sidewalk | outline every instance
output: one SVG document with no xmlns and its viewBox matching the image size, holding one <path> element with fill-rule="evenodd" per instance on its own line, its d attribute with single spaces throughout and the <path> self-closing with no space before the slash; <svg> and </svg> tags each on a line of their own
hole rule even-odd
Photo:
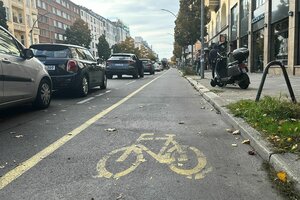
<svg viewBox="0 0 300 200">
<path fill-rule="evenodd" d="M 228 85 L 223 88 L 217 86 L 213 88 L 210 84 L 211 72 L 205 72 L 204 79 L 201 79 L 200 76 L 184 76 L 200 93 L 200 94 L 218 110 L 219 110 L 224 119 L 236 129 L 240 130 L 243 137 L 251 140 L 251 145 L 255 150 L 264 160 L 268 162 L 278 171 L 285 171 L 288 175 L 289 178 L 293 180 L 298 191 L 300 191 L 300 161 L 297 155 L 288 153 L 284 154 L 278 154 L 274 153 L 270 143 L 262 138 L 260 133 L 251 127 L 245 122 L 242 119 L 234 117 L 225 106 L 233 102 L 244 99 L 248 99 L 255 100 L 262 77 L 262 73 L 248 73 L 251 83 L 248 89 L 244 90 L 239 88 L 238 86 Z M 260 99 L 267 95 L 275 97 L 287 97 L 291 100 L 290 95 L 283 75 L 267 75 Z M 290 76 L 290 80 L 297 102 L 300 102 L 300 77 Z"/>
</svg>

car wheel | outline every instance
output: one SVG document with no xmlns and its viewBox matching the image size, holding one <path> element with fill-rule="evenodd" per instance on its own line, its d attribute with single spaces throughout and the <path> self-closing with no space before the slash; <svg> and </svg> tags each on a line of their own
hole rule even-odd
<svg viewBox="0 0 300 200">
<path fill-rule="evenodd" d="M 89 87 L 89 83 L 88 79 L 86 75 L 83 75 L 83 78 L 82 76 L 81 81 L 78 91 L 79 96 L 84 97 L 88 95 Z"/>
<path fill-rule="evenodd" d="M 33 104 L 33 106 L 39 109 L 43 109 L 49 107 L 51 101 L 52 93 L 51 89 L 51 85 L 50 81 L 46 79 L 42 79 L 39 85 L 36 98 Z"/>
<path fill-rule="evenodd" d="M 113 75 L 109 74 L 106 74 L 106 76 L 108 79 L 112 79 Z"/>
<path fill-rule="evenodd" d="M 117 75 L 119 80 L 120 79 L 122 78 L 122 75 Z"/>
<path fill-rule="evenodd" d="M 108 76 L 104 75 L 102 83 L 100 87 L 102 89 L 106 89 L 107 87 L 107 77 Z"/>
</svg>

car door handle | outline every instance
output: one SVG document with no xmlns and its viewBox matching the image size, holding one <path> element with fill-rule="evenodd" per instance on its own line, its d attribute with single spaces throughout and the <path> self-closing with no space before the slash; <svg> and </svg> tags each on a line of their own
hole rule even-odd
<svg viewBox="0 0 300 200">
<path fill-rule="evenodd" d="M 11 64 L 11 61 L 9 59 L 5 58 L 4 57 L 1 61 L 4 63 L 9 64 Z"/>
</svg>

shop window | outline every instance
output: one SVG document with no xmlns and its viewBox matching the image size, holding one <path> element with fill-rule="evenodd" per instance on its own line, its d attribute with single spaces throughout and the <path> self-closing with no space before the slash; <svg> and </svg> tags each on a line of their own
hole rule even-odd
<svg viewBox="0 0 300 200">
<path fill-rule="evenodd" d="M 237 36 L 238 20 L 238 12 L 237 5 L 235 5 L 231 10 L 231 33 L 230 38 L 231 44 L 230 42 L 231 46 L 231 50 L 236 49 L 237 47 Z"/>
<path fill-rule="evenodd" d="M 271 60 L 276 60 L 280 61 L 285 65 L 287 65 L 288 59 L 288 19 L 286 19 L 284 20 L 279 22 L 272 25 L 271 34 L 271 50 L 270 48 L 271 56 Z"/>
<path fill-rule="evenodd" d="M 240 15 L 240 25 L 241 27 L 240 32 L 240 36 L 243 37 L 246 35 L 247 35 L 248 31 L 249 23 L 249 13 L 250 9 L 249 0 L 241 0 L 241 2 L 240 7 L 241 5 L 240 12 L 241 12 Z"/>
<path fill-rule="evenodd" d="M 253 33 L 253 50 L 254 48 L 253 55 L 253 64 L 251 70 L 253 72 L 261 72 L 263 71 L 263 67 L 264 59 L 263 61 L 264 55 L 264 29 L 261 29 Z"/>
</svg>

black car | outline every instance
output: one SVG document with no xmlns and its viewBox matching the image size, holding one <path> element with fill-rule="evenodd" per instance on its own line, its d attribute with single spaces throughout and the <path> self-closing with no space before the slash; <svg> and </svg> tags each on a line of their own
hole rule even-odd
<svg viewBox="0 0 300 200">
<path fill-rule="evenodd" d="M 152 75 L 155 74 L 155 70 L 154 65 L 150 59 L 142 58 L 143 59 L 139 59 L 142 61 L 144 69 L 144 72 L 148 72 Z"/>
<path fill-rule="evenodd" d="M 88 49 L 78 46 L 66 44 L 35 44 L 30 47 L 33 51 L 35 56 L 42 62 L 45 64 L 46 68 L 52 79 L 53 85 L 54 90 L 70 89 L 76 92 L 80 96 L 87 96 L 89 89 L 100 85 L 101 89 L 105 89 L 107 85 L 107 81 L 105 73 L 105 66 L 97 62 Z"/>
<path fill-rule="evenodd" d="M 136 79 L 137 79 L 139 75 L 140 77 L 144 77 L 144 70 L 142 62 L 139 59 L 135 54 L 125 53 L 114 53 L 116 54 L 112 54 L 110 58 L 106 61 L 106 72 L 107 78 L 112 79 L 113 75 L 117 75 L 119 77 L 117 78 L 122 78 L 122 75 L 131 75 Z"/>
</svg>

